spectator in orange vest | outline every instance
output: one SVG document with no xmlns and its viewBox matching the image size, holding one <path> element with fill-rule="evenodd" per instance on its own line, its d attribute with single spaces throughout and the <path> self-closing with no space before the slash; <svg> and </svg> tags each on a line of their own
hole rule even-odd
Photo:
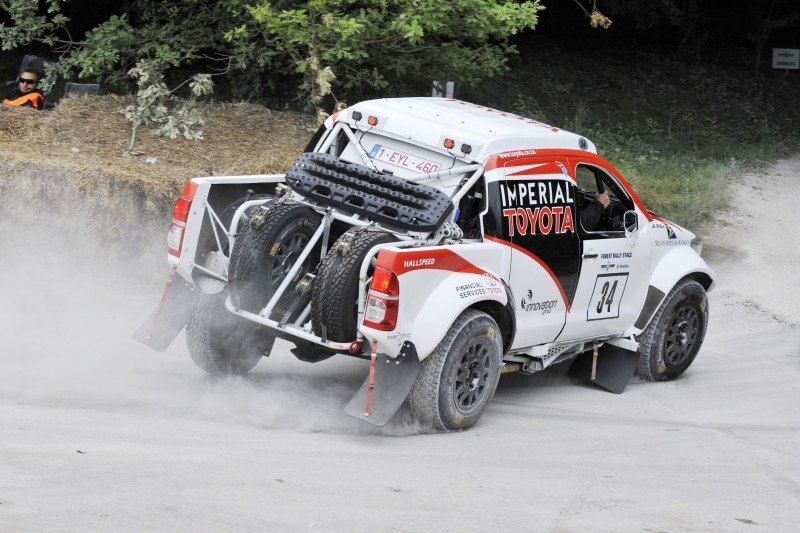
<svg viewBox="0 0 800 533">
<path fill-rule="evenodd" d="M 39 81 L 41 77 L 38 72 L 30 70 L 24 70 L 19 73 L 17 81 L 17 87 L 8 97 L 3 99 L 3 103 L 12 106 L 28 106 L 38 110 L 44 109 L 44 104 L 45 98 L 43 92 L 37 88 Z"/>
</svg>

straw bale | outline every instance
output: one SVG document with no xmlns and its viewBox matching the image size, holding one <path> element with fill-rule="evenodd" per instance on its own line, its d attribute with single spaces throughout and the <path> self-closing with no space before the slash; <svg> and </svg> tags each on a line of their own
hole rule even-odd
<svg viewBox="0 0 800 533">
<path fill-rule="evenodd" d="M 28 108 L 14 108 L 0 105 L 0 193 L 37 190 L 26 200 L 58 201 L 58 183 L 66 190 L 82 194 L 84 206 L 95 211 L 100 219 L 141 217 L 150 220 L 168 218 L 172 201 L 186 179 L 192 177 L 286 172 L 316 128 L 313 117 L 295 112 L 275 111 L 249 103 L 224 103 L 202 104 L 200 108 L 206 120 L 203 140 L 170 139 L 153 136 L 147 128 L 139 128 L 134 156 L 125 156 L 130 141 L 131 125 L 118 111 L 131 101 L 126 97 L 110 95 L 94 97 L 75 97 L 62 100 L 52 111 L 38 112 Z"/>
<path fill-rule="evenodd" d="M 145 127 L 139 129 L 135 149 L 137 156 L 126 157 L 125 153 L 130 141 L 131 125 L 118 111 L 130 101 L 125 97 L 110 95 L 97 97 L 80 97 L 64 99 L 52 111 L 36 112 L 28 108 L 13 108 L 0 105 L 0 141 L 4 148 L 0 156 L 1 160 L 21 160 L 45 164 L 74 166 L 94 172 L 106 172 L 141 181 L 155 188 L 170 188 L 190 177 L 210 175 L 228 175 L 285 172 L 315 130 L 313 117 L 301 113 L 274 111 L 254 104 L 242 103 L 203 104 L 199 106 L 206 120 L 204 140 L 169 139 L 155 136 Z M 156 164 L 147 163 L 148 158 L 156 158 Z"/>
</svg>

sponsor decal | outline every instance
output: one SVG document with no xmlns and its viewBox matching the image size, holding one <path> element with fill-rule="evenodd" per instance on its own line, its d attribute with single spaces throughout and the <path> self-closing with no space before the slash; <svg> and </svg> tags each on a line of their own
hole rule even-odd
<svg viewBox="0 0 800 533">
<path fill-rule="evenodd" d="M 529 156 L 536 155 L 536 150 L 518 150 L 514 151 L 504 152 L 499 154 L 499 158 L 503 159 L 512 158 L 516 158 L 525 156 Z"/>
<path fill-rule="evenodd" d="M 430 266 L 434 265 L 436 261 L 435 258 L 422 258 L 418 259 L 406 260 L 403 263 L 403 267 L 408 269 L 410 268 L 414 268 L 426 266 Z"/>
<path fill-rule="evenodd" d="M 605 253 L 601 254 L 600 259 L 611 259 L 632 258 L 632 252 L 612 252 L 610 253 Z"/>
<path fill-rule="evenodd" d="M 484 273 L 480 278 L 488 294 L 500 294 L 503 292 L 501 287 L 499 286 L 499 282 L 491 275 L 488 273 Z"/>
<path fill-rule="evenodd" d="M 391 342 L 393 342 L 397 344 L 401 344 L 406 341 L 410 337 L 410 333 L 406 332 L 398 332 L 400 333 L 395 333 L 387 336 L 386 339 Z"/>
<path fill-rule="evenodd" d="M 600 265 L 601 269 L 607 272 L 629 269 L 629 262 L 624 260 L 632 258 L 632 252 L 611 252 L 600 254 L 600 260 L 606 260 L 605 264 Z"/>
<path fill-rule="evenodd" d="M 677 236 L 675 232 L 674 228 L 669 225 L 665 225 L 665 226 L 667 233 L 667 238 L 671 240 L 672 239 L 677 239 Z"/>
<path fill-rule="evenodd" d="M 557 300 L 542 300 L 538 301 L 534 299 L 533 291 L 529 289 L 526 294 L 522 299 L 520 303 L 521 308 L 526 312 L 530 312 L 535 311 L 542 315 L 545 315 L 550 313 L 556 308 L 558 304 Z"/>
<path fill-rule="evenodd" d="M 611 262 L 601 265 L 601 269 L 605 271 L 628 270 L 630 267 L 628 263 L 616 263 Z"/>
<path fill-rule="evenodd" d="M 671 240 L 655 240 L 654 245 L 658 247 L 665 246 L 690 245 L 692 241 L 685 239 L 677 239 Z"/>
<path fill-rule="evenodd" d="M 498 282 L 497 281 L 493 276 L 488 273 L 484 273 L 482 278 L 487 287 L 492 287 L 497 286 Z"/>
<path fill-rule="evenodd" d="M 500 184 L 499 188 L 502 208 L 502 214 L 506 219 L 508 236 L 542 235 L 570 233 L 575 233 L 574 220 L 572 208 L 574 201 L 572 194 L 572 188 L 569 182 L 558 180 L 547 180 L 545 181 L 519 181 L 508 184 Z"/>
<path fill-rule="evenodd" d="M 482 284 L 477 282 L 471 282 L 473 283 L 468 283 L 457 286 L 455 288 L 459 298 L 464 299 L 476 296 L 486 295 L 486 290 Z"/>
</svg>

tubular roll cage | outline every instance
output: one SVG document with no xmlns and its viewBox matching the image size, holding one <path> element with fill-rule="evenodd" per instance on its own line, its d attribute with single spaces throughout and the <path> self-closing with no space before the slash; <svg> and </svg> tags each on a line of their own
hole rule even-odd
<svg viewBox="0 0 800 533">
<path fill-rule="evenodd" d="M 315 246 L 322 240 L 320 259 L 324 258 L 328 252 L 331 223 L 335 220 L 354 226 L 379 226 L 373 222 L 346 213 L 336 208 L 305 202 L 306 205 L 322 215 L 322 222 L 275 292 L 262 310 L 258 314 L 235 308 L 228 295 L 225 304 L 226 308 L 234 314 L 272 329 L 285 336 L 295 337 L 342 353 L 361 354 L 364 343 L 364 335 L 358 330 L 356 339 L 349 342 L 335 342 L 313 334 L 310 318 L 311 304 L 307 304 L 297 319 L 290 323 L 285 320 L 274 320 L 269 317 L 276 304 L 297 275 Z M 192 267 L 204 275 L 227 284 L 229 273 L 228 269 L 230 257 L 225 255 L 219 234 L 223 234 L 228 240 L 228 250 L 233 250 L 240 221 L 244 218 L 247 224 L 246 210 L 259 206 L 270 200 L 260 199 L 246 201 L 236 210 L 229 227 L 225 227 L 219 216 L 207 202 L 205 206 L 219 253 L 224 257 L 224 275 L 218 274 L 196 263 Z M 369 250 L 360 268 L 357 325 L 362 323 L 365 310 L 365 303 L 370 279 L 367 275 L 370 265 L 380 250 L 385 247 L 407 248 L 432 243 L 431 239 L 437 232 L 401 232 L 380 226 L 399 238 L 396 242 L 376 245 Z M 463 176 L 462 181 L 450 197 L 454 207 L 453 213 L 445 223 L 454 222 L 458 214 L 458 203 L 484 174 L 486 168 L 481 164 L 468 164 L 461 167 L 446 169 L 413 177 L 408 181 L 419 181 L 440 178 L 444 176 Z M 339 122 L 330 130 L 321 146 L 315 151 L 327 154 L 340 132 L 344 132 L 366 166 L 373 170 L 377 170 L 372 160 L 355 137 L 354 133 L 346 123 Z"/>
</svg>

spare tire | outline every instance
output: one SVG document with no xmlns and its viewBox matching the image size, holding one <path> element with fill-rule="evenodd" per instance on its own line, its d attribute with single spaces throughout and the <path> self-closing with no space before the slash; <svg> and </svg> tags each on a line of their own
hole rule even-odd
<svg viewBox="0 0 800 533">
<path fill-rule="evenodd" d="M 320 223 L 320 216 L 311 209 L 295 202 L 267 203 L 252 215 L 249 223 L 235 241 L 229 264 L 230 296 L 234 307 L 254 313 L 259 313 L 269 301 L 314 234 Z M 289 285 L 272 312 L 279 315 L 276 319 L 280 320 L 297 295 L 293 286 Z M 307 258 L 294 280 L 298 281 L 316 265 L 319 259 L 319 245 Z"/>
<path fill-rule="evenodd" d="M 349 230 L 338 239 L 328 254 L 322 261 L 314 283 L 311 304 L 311 313 L 314 332 L 321 337 L 338 342 L 345 342 L 355 340 L 357 332 L 357 317 L 360 269 L 367 254 L 375 245 L 396 242 L 397 238 L 388 233 L 370 228 L 361 227 Z M 373 271 L 371 267 L 367 275 Z"/>
</svg>

